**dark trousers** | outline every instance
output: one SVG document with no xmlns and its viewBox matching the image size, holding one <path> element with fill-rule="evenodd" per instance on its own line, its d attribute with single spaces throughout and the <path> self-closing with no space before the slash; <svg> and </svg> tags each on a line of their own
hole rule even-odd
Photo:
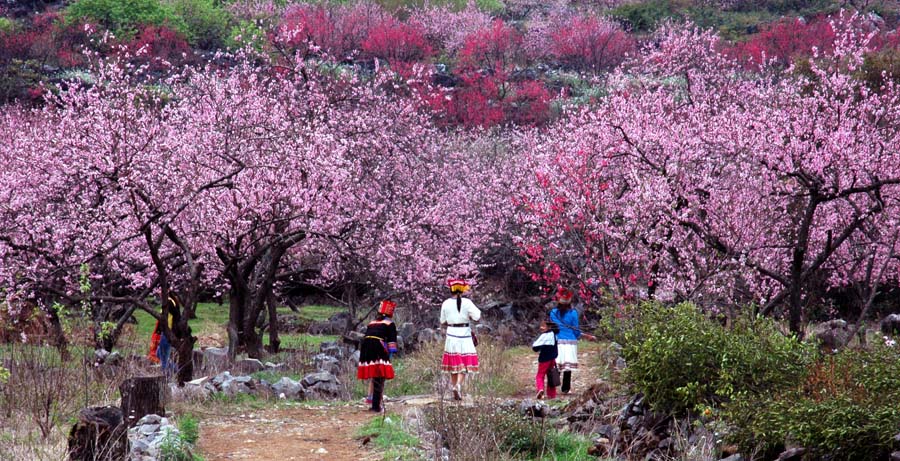
<svg viewBox="0 0 900 461">
<path fill-rule="evenodd" d="M 373 386 L 372 405 L 371 409 L 374 411 L 380 411 L 382 408 L 383 392 L 384 390 L 385 378 L 381 377 L 382 378 L 372 378 Z"/>
<path fill-rule="evenodd" d="M 571 387 L 571 381 L 572 371 L 563 371 L 562 376 L 561 392 L 565 393 L 569 392 Z"/>
</svg>

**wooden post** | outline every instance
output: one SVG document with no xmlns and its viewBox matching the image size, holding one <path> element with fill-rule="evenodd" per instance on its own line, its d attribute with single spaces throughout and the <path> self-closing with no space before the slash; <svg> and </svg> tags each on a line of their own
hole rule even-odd
<svg viewBox="0 0 900 461">
<path fill-rule="evenodd" d="M 144 416 L 151 414 L 165 416 L 165 403 L 168 393 L 168 389 L 165 376 L 156 376 L 152 377 L 136 377 L 125 380 L 119 387 L 121 398 L 121 408 L 125 423 L 128 427 L 132 427 Z"/>
</svg>

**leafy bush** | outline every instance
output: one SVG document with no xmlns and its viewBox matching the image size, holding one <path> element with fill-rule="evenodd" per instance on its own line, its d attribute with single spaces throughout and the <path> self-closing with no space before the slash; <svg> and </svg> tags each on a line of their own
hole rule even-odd
<svg viewBox="0 0 900 461">
<path fill-rule="evenodd" d="M 13 32 L 17 27 L 15 20 L 8 18 L 4 17 L 0 17 L 0 33 L 6 33 Z"/>
<path fill-rule="evenodd" d="M 677 18 L 681 16 L 672 2 L 668 0 L 651 0 L 646 2 L 625 4 L 610 11 L 611 16 L 624 22 L 627 27 L 636 32 L 645 32 L 654 29 L 658 23 L 669 18 Z"/>
<path fill-rule="evenodd" d="M 188 444 L 178 435 L 172 432 L 168 432 L 163 438 L 159 448 L 159 461 L 194 461 L 197 459 L 192 452 L 190 444 Z"/>
<path fill-rule="evenodd" d="M 178 427 L 178 431 L 166 432 L 160 445 L 160 453 L 159 457 L 160 461 L 202 461 L 202 458 L 194 453 L 195 445 L 199 438 L 199 421 L 193 415 L 187 414 L 180 417 L 177 422 Z"/>
<path fill-rule="evenodd" d="M 186 28 L 185 35 L 191 44 L 202 49 L 215 49 L 223 46 L 231 29 L 231 15 L 224 9 L 219 7 L 214 0 L 167 0 L 174 13 L 184 22 Z"/>
<path fill-rule="evenodd" d="M 896 404 L 900 396 L 900 354 L 895 350 L 881 346 L 868 350 L 845 350 L 809 365 L 799 385 L 774 395 L 759 395 L 745 394 L 725 406 L 725 416 L 734 427 L 730 437 L 746 451 L 755 450 L 776 455 L 786 439 L 815 451 L 819 456 L 837 460 L 886 459 L 891 449 L 891 440 L 900 427 L 900 408 Z"/>
<path fill-rule="evenodd" d="M 866 81 L 870 88 L 877 90 L 886 84 L 890 80 L 896 82 L 900 81 L 900 50 L 891 48 L 885 49 L 877 53 L 871 53 L 866 56 L 861 71 L 861 78 Z"/>
<path fill-rule="evenodd" d="M 140 25 L 164 25 L 188 36 L 189 32 L 187 25 L 170 5 L 163 4 L 158 0 L 77 0 L 67 7 L 66 13 L 67 19 L 79 22 L 86 22 L 97 23 L 110 30 L 120 37 L 131 37 Z"/>
<path fill-rule="evenodd" d="M 182 440 L 189 444 L 194 445 L 199 439 L 199 422 L 197 418 L 190 414 L 182 415 L 178 420 L 178 427 L 180 431 L 180 436 Z"/>
<path fill-rule="evenodd" d="M 815 357 L 814 347 L 783 335 L 772 321 L 760 318 L 737 320 L 730 330 L 708 318 L 693 304 L 685 303 L 670 307 L 654 303 L 644 303 L 625 313 L 613 332 L 616 340 L 623 344 L 623 355 L 627 362 L 626 377 L 641 391 L 645 393 L 649 402 L 659 410 L 683 414 L 700 407 L 714 406 L 738 397 L 758 394 L 790 387 L 802 377 L 807 366 Z"/>
<path fill-rule="evenodd" d="M 263 50 L 268 42 L 265 30 L 258 25 L 254 21 L 246 20 L 241 20 L 237 25 L 233 26 L 226 40 L 226 46 L 230 49 L 235 50 L 249 47 L 258 51 Z"/>
</svg>

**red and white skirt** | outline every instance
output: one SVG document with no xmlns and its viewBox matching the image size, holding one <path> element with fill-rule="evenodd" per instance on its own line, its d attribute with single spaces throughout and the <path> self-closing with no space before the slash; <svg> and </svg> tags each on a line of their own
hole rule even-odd
<svg viewBox="0 0 900 461">
<path fill-rule="evenodd" d="M 471 337 L 471 331 L 469 327 L 448 327 L 447 332 L 441 366 L 442 372 L 455 373 L 477 373 L 479 368 L 479 362 L 477 353 Z"/>
<path fill-rule="evenodd" d="M 380 360 L 375 360 L 377 361 L 365 362 L 359 362 L 357 370 L 357 379 L 364 379 L 378 378 L 393 379 L 395 376 L 394 370 L 390 361 Z"/>
<path fill-rule="evenodd" d="M 577 345 L 579 341 L 575 340 L 558 340 L 558 356 L 556 360 L 558 368 L 562 371 L 574 371 L 578 369 Z"/>
<path fill-rule="evenodd" d="M 379 339 L 368 337 L 363 340 L 360 349 L 360 358 L 357 370 L 357 379 L 363 379 L 380 378 L 393 379 L 395 376 L 394 370 L 390 361 L 390 357 L 384 344 Z"/>
</svg>

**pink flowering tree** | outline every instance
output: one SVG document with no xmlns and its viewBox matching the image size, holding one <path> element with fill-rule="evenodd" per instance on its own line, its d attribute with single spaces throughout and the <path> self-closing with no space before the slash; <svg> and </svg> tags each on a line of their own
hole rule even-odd
<svg viewBox="0 0 900 461">
<path fill-rule="evenodd" d="M 192 124 L 181 116 L 192 113 L 181 106 L 185 99 L 168 100 L 162 92 L 137 84 L 143 71 L 117 61 L 98 65 L 96 78 L 106 84 L 94 87 L 70 86 L 42 110 L 25 115 L 26 124 L 7 124 L 3 128 L 14 130 L 20 142 L 6 146 L 2 157 L 18 159 L 10 170 L 17 182 L 7 183 L 20 198 L 3 209 L 4 217 L 16 224 L 4 230 L 4 281 L 10 295 L 32 297 L 49 313 L 54 300 L 81 306 L 94 313 L 105 303 L 127 306 L 118 318 L 94 319 L 112 322 L 105 334 L 115 337 L 135 309 L 141 308 L 160 320 L 169 316 L 169 303 L 161 302 L 176 294 L 181 300 L 182 318 L 170 328 L 167 322 L 159 323 L 177 351 L 180 381 L 190 379 L 192 339 L 187 323 L 194 310 L 197 293 L 205 283 L 203 265 L 192 242 L 197 233 L 185 216 L 198 197 L 215 188 L 228 187 L 233 176 L 244 167 L 214 150 L 202 159 L 185 141 Z M 148 298 L 155 292 L 162 307 L 161 311 Z"/>
<path fill-rule="evenodd" d="M 612 211 L 599 216 L 588 214 L 574 225 L 557 221 L 556 228 L 599 229 L 599 235 L 578 229 L 578 241 L 623 241 L 638 248 L 617 247 L 618 267 L 628 268 L 635 280 L 645 280 L 657 297 L 696 300 L 714 304 L 729 300 L 760 303 L 765 314 L 783 307 L 793 332 L 801 332 L 805 313 L 823 287 L 833 286 L 841 280 L 859 280 L 864 271 L 848 270 L 846 250 L 865 228 L 890 221 L 881 217 L 893 214 L 900 167 L 888 153 L 896 147 L 896 90 L 890 86 L 875 94 L 852 75 L 866 50 L 866 36 L 847 22 L 833 25 L 839 32 L 834 51 L 813 60 L 813 77 L 794 76 L 775 82 L 746 80 L 734 62 L 718 52 L 720 40 L 712 34 L 689 29 L 671 28 L 663 30 L 657 44 L 646 49 L 637 68 L 644 70 L 637 79 L 623 75 L 613 78 L 613 93 L 595 109 L 584 111 L 563 122 L 556 148 L 545 148 L 549 152 L 562 152 L 563 165 L 570 176 L 563 184 L 544 180 L 544 203 L 559 202 L 558 209 L 575 211 L 592 203 L 588 200 L 573 200 L 582 184 L 608 184 L 607 192 L 595 200 Z M 610 180 L 591 177 L 599 171 L 582 167 L 585 156 L 605 158 Z M 564 249 L 578 253 L 584 245 Z"/>
</svg>

